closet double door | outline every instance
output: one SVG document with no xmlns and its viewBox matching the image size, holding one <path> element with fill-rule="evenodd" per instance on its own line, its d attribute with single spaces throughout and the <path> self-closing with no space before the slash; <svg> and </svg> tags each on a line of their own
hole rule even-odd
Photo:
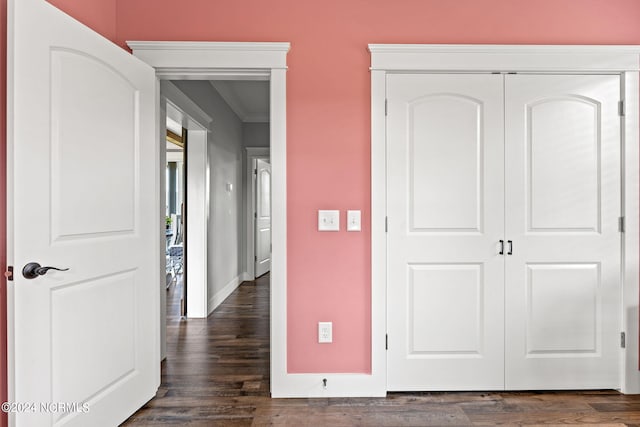
<svg viewBox="0 0 640 427">
<path fill-rule="evenodd" d="M 598 389 L 619 387 L 621 303 L 621 235 L 618 227 L 621 207 L 619 75 L 449 74 L 390 74 L 387 78 L 387 266 L 388 390 Z"/>
</svg>

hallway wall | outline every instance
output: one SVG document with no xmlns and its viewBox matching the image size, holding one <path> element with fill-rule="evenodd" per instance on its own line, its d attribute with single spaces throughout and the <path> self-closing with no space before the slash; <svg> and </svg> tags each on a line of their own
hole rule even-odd
<svg viewBox="0 0 640 427">
<path fill-rule="evenodd" d="M 242 160 L 243 156 L 242 137 L 242 122 L 208 81 L 172 81 L 175 85 L 208 115 L 213 118 L 208 134 L 208 144 L 207 151 L 209 159 L 210 179 L 210 212 L 209 217 L 207 255 L 208 309 L 209 313 L 231 293 L 241 281 L 243 259 L 242 246 L 243 227 L 242 196 Z M 227 191 L 227 184 L 231 184 L 231 191 Z"/>
</svg>

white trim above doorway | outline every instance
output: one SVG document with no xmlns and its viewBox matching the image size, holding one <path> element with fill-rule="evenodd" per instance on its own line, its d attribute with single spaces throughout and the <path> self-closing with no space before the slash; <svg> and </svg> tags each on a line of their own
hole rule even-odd
<svg viewBox="0 0 640 427">
<path fill-rule="evenodd" d="M 289 377 L 287 370 L 286 279 L 286 243 L 287 239 L 286 196 L 286 55 L 290 48 L 290 43 L 176 42 L 131 41 L 126 43 L 133 50 L 133 54 L 156 69 L 156 77 L 161 80 L 270 80 L 270 149 L 272 169 L 272 257 L 271 284 L 271 388 L 272 396 L 278 397 L 283 394 L 282 389 L 288 389 Z"/>
<path fill-rule="evenodd" d="M 639 138 L 639 94 L 640 46 L 554 46 L 492 45 L 391 45 L 371 44 L 371 125 L 372 271 L 372 376 L 386 379 L 386 350 L 379 342 L 386 333 L 386 230 L 386 130 L 385 107 L 387 73 L 419 72 L 450 73 L 491 72 L 576 73 L 593 73 L 620 74 L 623 84 L 624 114 L 621 118 L 623 146 L 623 210 L 625 217 L 625 232 L 623 236 L 623 267 L 622 330 L 626 335 L 626 348 L 621 351 L 621 362 L 620 390 L 625 393 L 640 393 L 639 348 L 640 319 L 638 306 L 639 284 L 640 227 Z"/>
</svg>

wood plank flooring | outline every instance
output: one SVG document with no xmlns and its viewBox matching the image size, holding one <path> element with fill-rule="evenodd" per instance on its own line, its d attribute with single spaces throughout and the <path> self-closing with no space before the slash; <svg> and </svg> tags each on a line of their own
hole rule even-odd
<svg viewBox="0 0 640 427">
<path fill-rule="evenodd" d="M 607 426 L 640 426 L 640 396 L 626 396 L 613 391 L 569 392 L 405 393 L 391 393 L 384 398 L 270 399 L 269 393 L 269 275 L 255 281 L 243 283 L 208 319 L 181 320 L 179 314 L 180 283 L 168 290 L 168 358 L 162 365 L 162 383 L 156 397 L 125 422 L 124 426 L 329 426 L 452 426 L 475 425 L 554 425 L 573 424 Z"/>
</svg>

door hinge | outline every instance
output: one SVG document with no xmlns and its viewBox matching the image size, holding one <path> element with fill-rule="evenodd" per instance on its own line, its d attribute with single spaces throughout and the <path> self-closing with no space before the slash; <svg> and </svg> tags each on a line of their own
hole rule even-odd
<svg viewBox="0 0 640 427">
<path fill-rule="evenodd" d="M 386 334 L 385 337 L 385 350 L 388 350 L 388 334 Z"/>
<path fill-rule="evenodd" d="M 388 217 L 385 217 L 385 232 L 388 232 Z"/>
<path fill-rule="evenodd" d="M 257 262 L 257 256 L 254 256 L 254 262 Z"/>
<path fill-rule="evenodd" d="M 618 218 L 618 228 L 619 232 L 624 233 L 625 231 L 625 217 L 623 216 Z"/>
<path fill-rule="evenodd" d="M 257 218 L 257 212 L 254 212 L 254 218 L 258 219 Z"/>
<path fill-rule="evenodd" d="M 626 336 L 625 332 L 621 332 L 620 335 L 620 347 L 622 348 L 626 348 Z"/>
<path fill-rule="evenodd" d="M 388 114 L 388 102 L 386 98 L 385 100 L 385 116 L 389 115 Z"/>
<path fill-rule="evenodd" d="M 254 169 L 254 175 L 258 176 L 257 175 L 257 169 Z"/>
<path fill-rule="evenodd" d="M 8 265 L 7 270 L 4 274 L 7 281 L 12 281 L 14 280 L 13 271 L 13 266 L 9 266 Z"/>
<path fill-rule="evenodd" d="M 620 100 L 618 103 L 618 115 L 622 117 L 625 116 L 625 105 L 624 100 Z"/>
</svg>

